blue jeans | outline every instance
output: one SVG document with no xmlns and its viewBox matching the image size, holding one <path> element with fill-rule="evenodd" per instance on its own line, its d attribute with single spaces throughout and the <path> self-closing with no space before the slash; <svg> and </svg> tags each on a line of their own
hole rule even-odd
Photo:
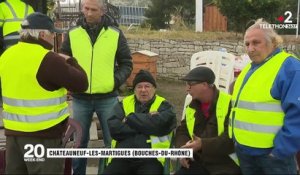
<svg viewBox="0 0 300 175">
<path fill-rule="evenodd" d="M 118 102 L 117 97 L 108 97 L 110 98 L 92 99 L 85 99 L 73 98 L 72 103 L 73 112 L 73 116 L 75 120 L 79 121 L 82 127 L 83 133 L 82 139 L 80 144 L 80 148 L 87 148 L 89 140 L 89 131 L 91 124 L 93 114 L 95 111 L 100 122 L 103 134 L 103 138 L 105 146 L 105 147 L 109 148 L 111 143 L 111 138 L 107 122 L 108 117 L 110 117 L 110 114 L 113 107 Z M 86 174 L 86 170 L 87 160 L 86 158 L 77 158 L 72 160 L 73 164 L 72 162 L 73 170 L 74 174 L 78 174 L 82 175 Z M 103 161 L 100 158 L 99 164 Z"/>
<path fill-rule="evenodd" d="M 294 156 L 285 158 L 283 159 L 279 159 L 275 157 L 268 155 L 261 155 L 257 156 L 247 155 L 241 152 L 238 147 L 235 147 L 235 150 L 238 157 L 239 158 L 240 166 L 243 175 L 248 175 L 269 174 L 278 174 L 282 175 L 284 174 L 286 175 L 297 174 L 296 162 Z"/>
</svg>

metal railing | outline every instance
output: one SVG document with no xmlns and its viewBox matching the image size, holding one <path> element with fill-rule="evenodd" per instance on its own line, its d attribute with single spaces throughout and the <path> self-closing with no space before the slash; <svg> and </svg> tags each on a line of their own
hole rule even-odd
<svg viewBox="0 0 300 175">
<path fill-rule="evenodd" d="M 146 7 L 141 7 L 123 6 L 117 6 L 119 9 L 120 17 L 119 21 L 118 19 L 119 24 L 129 26 L 132 24 L 139 25 L 143 23 L 143 21 L 147 18 L 143 15 L 145 14 Z"/>
<path fill-rule="evenodd" d="M 129 26 L 132 25 L 139 25 L 143 23 L 143 21 L 147 18 L 144 16 L 146 8 L 146 7 L 123 6 L 115 6 L 109 3 L 105 6 L 107 7 L 107 11 L 106 13 L 114 19 L 115 19 L 118 24 L 123 25 Z M 55 13 L 56 17 L 57 20 L 61 22 L 61 27 L 66 30 L 74 26 L 76 26 L 76 23 L 79 18 L 81 14 L 80 9 L 80 2 L 82 1 L 77 1 L 79 2 L 68 4 L 62 4 L 58 3 L 58 7 Z"/>
</svg>

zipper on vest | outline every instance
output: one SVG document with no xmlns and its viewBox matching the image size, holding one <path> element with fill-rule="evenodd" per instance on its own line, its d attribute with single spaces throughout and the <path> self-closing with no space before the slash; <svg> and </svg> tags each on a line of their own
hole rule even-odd
<svg viewBox="0 0 300 175">
<path fill-rule="evenodd" d="M 90 94 L 92 94 L 92 74 L 94 74 L 92 73 L 93 72 L 93 52 L 94 51 L 93 48 L 94 48 L 93 45 L 92 45 L 92 58 L 91 58 L 90 85 L 89 85 L 90 86 Z M 92 44 L 92 43 L 91 43 Z"/>
<path fill-rule="evenodd" d="M 91 65 L 90 79 L 90 83 L 89 88 L 90 86 L 90 92 L 88 93 L 92 94 L 92 76 L 93 72 L 92 74 L 93 70 L 93 59 L 94 45 L 103 33 L 102 31 L 103 29 L 99 32 L 101 33 L 97 36 L 95 43 L 93 44 L 90 37 L 88 37 L 90 41 L 92 48 L 92 54 L 91 63 L 90 67 Z"/>
</svg>

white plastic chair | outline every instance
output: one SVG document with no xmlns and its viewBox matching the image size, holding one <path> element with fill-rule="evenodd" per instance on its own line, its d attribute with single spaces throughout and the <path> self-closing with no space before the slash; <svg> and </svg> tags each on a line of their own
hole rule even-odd
<svg viewBox="0 0 300 175">
<path fill-rule="evenodd" d="M 225 92 L 229 92 L 229 88 L 234 79 L 234 70 L 235 56 L 232 54 L 226 52 L 216 51 L 201 51 L 203 52 L 198 52 L 192 55 L 190 65 L 190 70 L 197 67 L 204 66 L 208 67 L 212 69 L 214 73 L 216 78 L 214 83 L 218 89 Z M 186 106 L 190 104 L 192 97 L 188 94 L 186 97 L 183 110 L 182 116 L 182 120 L 184 119 Z"/>
</svg>

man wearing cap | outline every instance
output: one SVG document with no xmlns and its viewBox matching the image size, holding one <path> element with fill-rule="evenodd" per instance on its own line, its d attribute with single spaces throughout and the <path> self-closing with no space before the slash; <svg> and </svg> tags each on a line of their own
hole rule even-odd
<svg viewBox="0 0 300 175">
<path fill-rule="evenodd" d="M 0 77 L 2 82 L 3 98 L 3 117 L 6 139 L 6 174 L 63 174 L 63 163 L 64 159 L 50 159 L 46 158 L 46 148 L 61 148 L 61 142 L 69 115 L 66 99 L 66 94 L 67 90 L 78 92 L 86 91 L 88 84 L 87 77 L 83 69 L 80 67 L 75 59 L 64 55 L 60 55 L 51 51 L 53 46 L 54 32 L 60 32 L 54 28 L 54 24 L 49 17 L 41 13 L 33 13 L 26 18 L 22 23 L 22 29 L 20 33 L 20 41 L 15 45 L 7 49 L 2 55 L 0 59 Z M 41 155 L 41 161 L 27 160 L 23 155 Z M 45 154 L 42 154 L 43 150 Z"/>
<path fill-rule="evenodd" d="M 85 18 L 79 21 L 80 25 L 70 30 L 65 37 L 61 49 L 62 53 L 75 57 L 86 72 L 89 80 L 89 88 L 83 93 L 72 92 L 71 94 L 73 98 L 72 102 L 73 108 L 74 119 L 81 123 L 83 131 L 83 137 L 80 146 L 82 148 L 86 148 L 89 141 L 89 132 L 94 112 L 96 113 L 101 125 L 105 147 L 110 148 L 111 138 L 107 124 L 107 120 L 114 105 L 118 103 L 117 97 L 119 88 L 126 80 L 130 76 L 132 69 L 132 60 L 130 51 L 125 37 L 121 30 L 116 27 L 113 20 L 112 22 L 105 13 L 104 3 L 103 0 L 82 0 L 82 12 Z M 73 168 L 74 174 L 84 175 L 86 171 L 87 158 L 79 158 L 73 159 Z M 100 158 L 99 167 L 103 164 Z"/>
<path fill-rule="evenodd" d="M 180 159 L 181 168 L 175 174 L 239 174 L 240 171 L 235 161 L 228 156 L 234 152 L 234 148 L 232 140 L 229 139 L 228 134 L 228 119 L 231 107 L 230 104 L 231 96 L 218 90 L 214 84 L 215 78 L 214 72 L 210 69 L 206 67 L 197 67 L 190 71 L 182 80 L 186 81 L 187 92 L 192 96 L 192 101 L 186 108 L 185 113 L 185 117 L 176 131 L 175 143 L 177 148 L 193 148 L 194 151 L 194 155 L 193 159 L 188 159 L 184 158 Z"/>
<path fill-rule="evenodd" d="M 134 94 L 124 98 L 121 102 L 114 106 L 112 114 L 108 121 L 109 128 L 113 139 L 112 144 L 112 148 L 169 148 L 171 143 L 172 133 L 173 130 L 176 126 L 176 115 L 171 104 L 166 101 L 166 99 L 156 94 L 156 83 L 149 71 L 141 70 L 136 76 L 133 81 Z M 105 169 L 104 174 L 162 174 L 165 161 L 165 158 L 113 158 L 109 158 L 108 163 L 108 167 Z"/>
</svg>

